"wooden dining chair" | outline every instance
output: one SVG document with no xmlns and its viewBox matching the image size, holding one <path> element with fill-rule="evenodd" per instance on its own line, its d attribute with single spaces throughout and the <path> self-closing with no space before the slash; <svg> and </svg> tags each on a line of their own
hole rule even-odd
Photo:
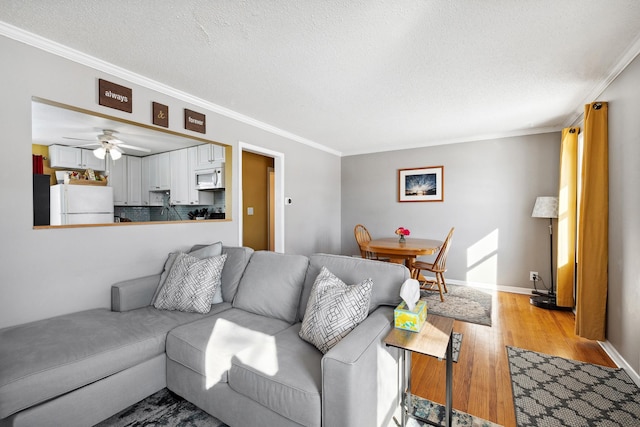
<svg viewBox="0 0 640 427">
<path fill-rule="evenodd" d="M 444 302 L 443 289 L 445 294 L 448 292 L 443 274 L 446 272 L 446 261 L 452 238 L 454 231 L 454 227 L 452 227 L 443 243 L 437 256 L 433 263 L 414 260 L 411 266 L 412 275 L 414 279 L 418 280 L 421 271 L 428 271 L 435 274 L 435 280 L 428 278 L 419 285 L 422 290 L 436 290 L 435 286 L 440 294 L 441 301 Z"/>
<path fill-rule="evenodd" d="M 359 247 L 361 254 L 362 258 L 378 260 L 382 260 L 374 252 L 368 251 L 365 249 L 368 242 L 372 240 L 371 236 L 369 232 L 365 226 L 361 224 L 357 224 L 354 228 L 354 235 Z"/>
</svg>

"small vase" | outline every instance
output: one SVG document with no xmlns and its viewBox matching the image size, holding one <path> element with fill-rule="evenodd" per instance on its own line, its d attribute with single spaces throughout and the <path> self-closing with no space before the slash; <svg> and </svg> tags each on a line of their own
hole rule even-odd
<svg viewBox="0 0 640 427">
<path fill-rule="evenodd" d="M 400 243 L 406 243 L 406 240 L 404 235 L 400 235 L 399 242 Z"/>
</svg>

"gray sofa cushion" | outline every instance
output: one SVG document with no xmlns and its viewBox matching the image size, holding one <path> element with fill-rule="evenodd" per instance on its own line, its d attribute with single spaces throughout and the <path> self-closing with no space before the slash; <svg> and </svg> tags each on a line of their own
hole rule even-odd
<svg viewBox="0 0 640 427">
<path fill-rule="evenodd" d="M 300 323 L 298 323 L 275 336 L 275 342 L 269 342 L 243 350 L 233 359 L 228 378 L 229 386 L 237 392 L 255 401 L 290 420 L 305 426 L 321 426 L 321 364 L 322 354 L 314 347 L 299 338 Z"/>
<path fill-rule="evenodd" d="M 239 352 L 248 347 L 271 341 L 273 335 L 289 327 L 288 323 L 279 319 L 268 318 L 238 309 L 231 308 L 214 316 L 173 329 L 167 337 L 166 350 L 168 358 L 198 373 L 206 378 L 207 388 L 219 382 L 227 382 L 227 372 L 231 365 L 231 359 Z"/>
<path fill-rule="evenodd" d="M 298 319 L 303 319 L 312 287 L 316 278 L 324 266 L 345 283 L 358 283 L 370 277 L 373 281 L 373 287 L 369 309 L 369 313 L 381 305 L 396 306 L 400 303 L 401 299 L 399 295 L 401 284 L 410 277 L 409 270 L 403 265 L 392 263 L 338 255 L 320 254 L 314 254 L 309 259 L 309 266 L 305 281 L 304 288 L 300 301 L 298 313 Z"/>
<path fill-rule="evenodd" d="M 296 321 L 297 310 L 308 265 L 308 258 L 300 255 L 293 255 L 262 251 L 258 251 L 253 254 L 246 268 L 240 283 L 237 295 L 233 302 L 233 306 L 254 313 L 286 321 L 292 324 Z"/>
<path fill-rule="evenodd" d="M 232 302 L 237 292 L 240 281 L 247 265 L 254 251 L 253 249 L 246 247 L 233 247 L 223 246 L 222 253 L 228 255 L 222 273 L 221 285 L 222 289 L 222 297 L 225 302 Z"/>
<path fill-rule="evenodd" d="M 19 411 L 76 389 L 150 359 L 164 352 L 167 332 L 179 324 L 201 318 L 201 314 L 185 313 L 166 315 L 152 306 L 126 312 L 113 312 L 106 309 L 95 309 L 47 319 L 0 330 L 0 419 Z M 218 304 L 215 311 L 228 308 L 229 304 Z"/>
<path fill-rule="evenodd" d="M 222 246 L 222 253 L 227 255 L 224 268 L 222 273 L 221 286 L 223 302 L 232 302 L 236 294 L 240 280 L 249 261 L 254 251 L 253 249 L 246 247 Z M 195 245 L 190 249 L 190 253 L 206 247 L 206 245 Z"/>
</svg>

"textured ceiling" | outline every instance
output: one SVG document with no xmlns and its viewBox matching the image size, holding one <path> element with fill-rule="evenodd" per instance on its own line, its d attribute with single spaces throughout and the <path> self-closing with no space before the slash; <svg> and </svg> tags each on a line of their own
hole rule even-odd
<svg viewBox="0 0 640 427">
<path fill-rule="evenodd" d="M 347 155 L 556 130 L 577 120 L 583 104 L 593 101 L 603 89 L 640 50 L 640 0 L 485 0 L 481 1 L 383 0 L 276 0 L 214 1 L 210 0 L 98 1 L 76 0 L 3 0 L 0 4 L 0 20 L 220 106 Z"/>
</svg>

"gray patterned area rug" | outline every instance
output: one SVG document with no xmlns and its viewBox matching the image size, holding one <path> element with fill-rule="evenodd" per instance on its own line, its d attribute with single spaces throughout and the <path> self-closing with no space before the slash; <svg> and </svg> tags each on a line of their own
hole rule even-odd
<svg viewBox="0 0 640 427">
<path fill-rule="evenodd" d="M 554 427 L 558 426 L 581 427 L 601 426 L 606 427 L 618 427 L 640 426 L 640 389 L 624 370 L 596 365 L 562 358 L 512 347 L 507 347 L 517 425 L 519 427 Z"/>
<path fill-rule="evenodd" d="M 184 399 L 165 388 L 102 422 L 94 427 L 156 427 L 160 426 L 167 427 L 229 427 L 223 423 Z"/>
<path fill-rule="evenodd" d="M 493 296 L 490 291 L 484 291 L 473 287 L 457 285 L 447 285 L 448 292 L 444 294 L 444 303 L 440 299 L 440 294 L 436 291 L 421 291 L 421 299 L 426 300 L 428 309 L 427 314 L 434 314 L 476 324 L 491 326 L 492 306 L 492 300 Z"/>
<path fill-rule="evenodd" d="M 160 391 L 98 424 L 94 427 L 157 427 L 161 426 L 172 427 L 228 427 L 223 423 L 165 388 Z M 445 415 L 445 407 L 436 403 L 416 396 L 412 396 L 413 408 L 413 413 L 434 423 L 444 425 Z M 454 409 L 452 423 L 452 427 L 501 427 L 501 426 Z M 426 427 L 426 424 L 411 418 L 407 423 L 407 427 Z"/>
<path fill-rule="evenodd" d="M 412 410 L 413 414 L 425 419 L 434 424 L 443 426 L 445 423 L 445 407 L 432 401 L 415 396 L 411 396 L 413 404 Z M 499 425 L 457 410 L 454 408 L 452 412 L 452 427 L 502 427 Z M 407 427 L 427 427 L 430 425 L 409 417 L 407 423 Z"/>
</svg>

